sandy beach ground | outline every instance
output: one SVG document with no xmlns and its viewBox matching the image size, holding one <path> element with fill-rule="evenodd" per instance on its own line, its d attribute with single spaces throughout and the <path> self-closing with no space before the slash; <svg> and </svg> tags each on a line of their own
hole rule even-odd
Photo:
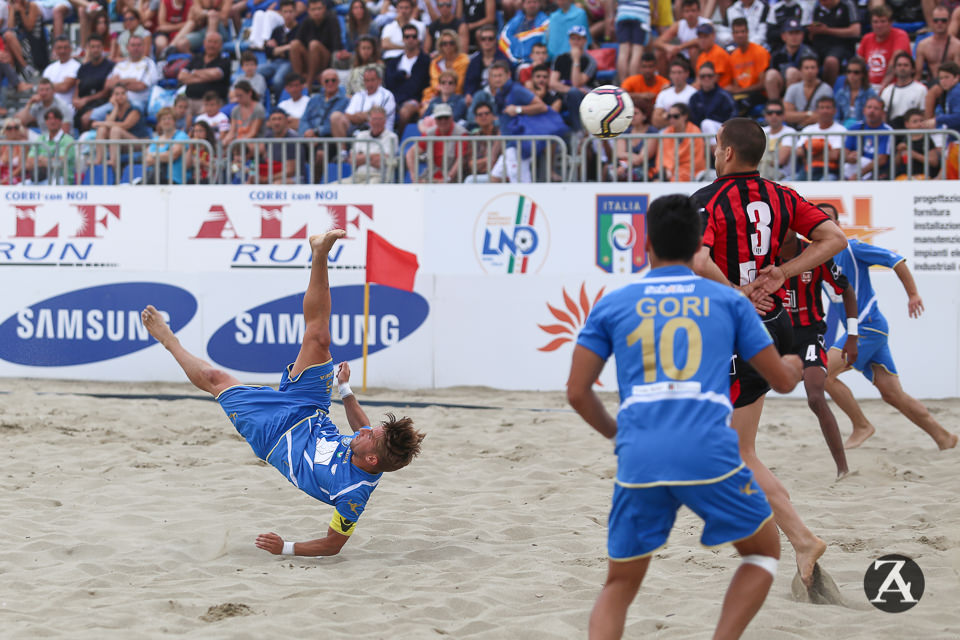
<svg viewBox="0 0 960 640">
<path fill-rule="evenodd" d="M 565 639 L 585 637 L 588 614 L 605 576 L 605 526 L 615 464 L 611 446 L 568 409 L 561 394 L 504 392 L 471 388 L 417 392 L 378 390 L 360 396 L 371 416 L 391 410 L 412 416 L 428 434 L 422 456 L 406 470 L 384 477 L 354 535 L 340 556 L 323 559 L 274 556 L 253 547 L 256 534 L 273 530 L 288 539 L 305 540 L 325 535 L 332 509 L 295 490 L 276 470 L 257 461 L 217 406 L 188 385 L 92 383 L 0 380 L 0 532 L 0 638 L 413 638 Z M 830 544 L 823 562 L 850 606 L 817 606 L 792 600 L 793 551 L 783 538 L 783 560 L 768 600 L 744 637 L 767 640 L 811 638 L 960 638 L 960 451 L 938 452 L 931 439 L 876 400 L 863 403 L 879 433 L 848 457 L 856 474 L 840 482 L 812 414 L 802 401 L 770 400 L 757 444 L 761 455 L 785 483 L 810 527 Z M 730 546 L 712 551 L 699 546 L 700 520 L 683 509 L 667 548 L 658 553 L 628 619 L 627 638 L 708 638 L 719 613 L 722 592 L 739 562 Z M 862 586 L 864 572 L 873 560 L 890 552 L 913 556 L 925 573 L 926 589 L 920 604 L 904 614 L 885 614 L 868 605 Z M 960 429 L 960 400 L 929 402 L 937 417 L 951 430 Z M 346 429 L 341 406 L 335 404 L 332 417 Z M 439 403 L 433 406 L 404 408 L 403 402 Z"/>
</svg>

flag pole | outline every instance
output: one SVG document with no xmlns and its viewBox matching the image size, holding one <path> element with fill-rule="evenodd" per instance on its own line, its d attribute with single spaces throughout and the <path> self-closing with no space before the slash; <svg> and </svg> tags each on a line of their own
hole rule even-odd
<svg viewBox="0 0 960 640">
<path fill-rule="evenodd" d="M 362 353 L 362 392 L 366 392 L 367 384 L 367 366 L 368 344 L 369 305 L 370 283 L 365 281 L 364 288 L 364 315 L 363 330 Z"/>
</svg>

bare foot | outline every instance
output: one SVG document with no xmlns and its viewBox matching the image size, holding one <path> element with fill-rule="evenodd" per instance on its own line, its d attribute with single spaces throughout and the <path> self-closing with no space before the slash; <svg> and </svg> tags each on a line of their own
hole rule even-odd
<svg viewBox="0 0 960 640">
<path fill-rule="evenodd" d="M 334 229 L 322 234 L 310 236 L 309 241 L 314 256 L 328 254 L 331 249 L 337 240 L 346 236 L 346 231 L 342 229 Z"/>
<path fill-rule="evenodd" d="M 174 334 L 158 310 L 152 305 L 148 305 L 141 313 L 141 319 L 148 332 L 159 342 L 166 347 L 171 339 L 175 339 Z"/>
<path fill-rule="evenodd" d="M 853 432 L 844 445 L 845 449 L 852 449 L 858 447 L 875 433 L 875 429 L 872 424 L 867 427 L 869 428 L 854 428 Z"/>
<path fill-rule="evenodd" d="M 956 447 L 960 438 L 957 434 L 951 433 L 948 438 L 942 443 L 938 443 L 939 449 L 942 450 L 947 450 Z"/>
<path fill-rule="evenodd" d="M 825 553 L 827 546 L 824 541 L 815 536 L 813 542 L 808 546 L 802 549 L 796 549 L 796 558 L 798 570 L 802 581 L 808 589 L 812 584 L 815 565 L 821 556 Z"/>
<path fill-rule="evenodd" d="M 842 470 L 838 470 L 836 480 L 841 480 L 845 478 L 849 473 L 849 469 L 844 469 Z"/>
</svg>

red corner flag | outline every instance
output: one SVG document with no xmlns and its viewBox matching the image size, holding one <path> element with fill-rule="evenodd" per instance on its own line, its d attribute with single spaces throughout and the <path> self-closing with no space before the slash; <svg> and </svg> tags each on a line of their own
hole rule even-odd
<svg viewBox="0 0 960 640">
<path fill-rule="evenodd" d="M 417 256 L 413 253 L 399 249 L 374 232 L 367 229 L 366 262 L 366 282 L 379 284 L 409 291 L 413 291 L 416 272 L 419 266 Z"/>
</svg>

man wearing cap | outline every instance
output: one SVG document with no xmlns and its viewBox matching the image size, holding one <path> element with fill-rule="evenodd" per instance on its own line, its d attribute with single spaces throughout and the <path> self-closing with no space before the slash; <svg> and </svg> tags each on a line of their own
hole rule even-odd
<svg viewBox="0 0 960 640">
<path fill-rule="evenodd" d="M 695 71 L 699 71 L 700 66 L 707 61 L 713 63 L 717 76 L 717 82 L 720 87 L 727 87 L 731 85 L 733 77 L 730 56 L 723 48 L 716 44 L 715 37 L 715 30 L 712 24 L 702 24 L 697 28 L 698 44 L 701 53 L 696 60 Z"/>
<path fill-rule="evenodd" d="M 768 99 L 781 99 L 786 87 L 801 81 L 800 66 L 800 60 L 807 56 L 816 56 L 815 52 L 803 42 L 805 33 L 805 29 L 797 19 L 790 19 L 783 25 L 782 36 L 784 45 L 771 56 L 770 67 L 765 75 L 765 88 Z"/>
<path fill-rule="evenodd" d="M 406 167 L 415 183 L 458 183 L 462 174 L 462 159 L 467 146 L 465 142 L 422 141 L 409 147 L 405 156 Z M 434 136 L 439 137 L 444 136 L 457 137 L 467 135 L 467 131 L 460 125 L 454 122 L 452 108 L 447 103 L 436 103 L 433 109 L 435 124 L 427 129 L 424 135 L 428 137 Z"/>
<path fill-rule="evenodd" d="M 809 0 L 778 0 L 770 4 L 770 10 L 768 14 L 767 41 L 768 46 L 771 51 L 776 51 L 783 46 L 782 34 L 787 23 L 792 20 L 802 27 L 806 27 L 812 22 L 813 8 L 816 3 Z"/>
<path fill-rule="evenodd" d="M 572 27 L 577 26 L 581 27 L 586 35 L 588 45 L 590 41 L 588 18 L 585 11 L 570 0 L 556 0 L 557 10 L 549 14 L 549 19 L 546 42 L 549 58 L 553 60 L 570 50 L 570 44 L 568 38 Z"/>
</svg>

